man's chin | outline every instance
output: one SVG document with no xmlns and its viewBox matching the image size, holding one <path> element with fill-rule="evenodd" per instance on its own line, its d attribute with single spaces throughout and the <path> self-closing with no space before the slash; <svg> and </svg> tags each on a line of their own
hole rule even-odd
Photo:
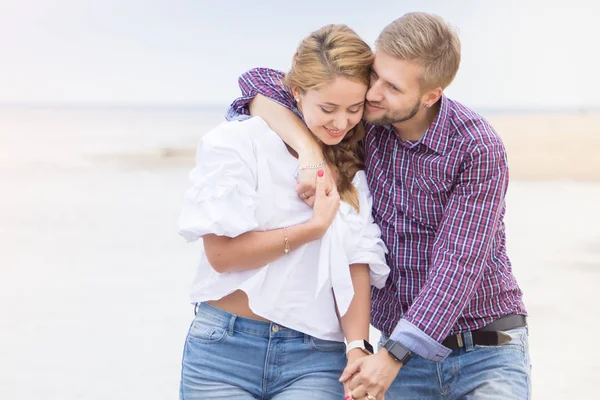
<svg viewBox="0 0 600 400">
<path fill-rule="evenodd" d="M 390 120 L 383 115 L 376 115 L 370 114 L 372 115 L 363 115 L 364 120 L 372 125 L 388 125 L 392 122 Z"/>
<path fill-rule="evenodd" d="M 371 124 L 376 125 L 386 125 L 385 121 L 386 119 L 384 110 L 374 111 L 376 112 L 370 112 L 366 110 L 363 114 L 363 120 Z"/>
</svg>

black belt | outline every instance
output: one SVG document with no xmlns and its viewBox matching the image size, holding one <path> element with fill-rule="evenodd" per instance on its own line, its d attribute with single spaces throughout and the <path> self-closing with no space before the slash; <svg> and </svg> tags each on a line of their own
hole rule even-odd
<svg viewBox="0 0 600 400">
<path fill-rule="evenodd" d="M 527 321 L 526 317 L 522 315 L 511 314 L 494 321 L 484 327 L 477 330 L 471 331 L 472 341 L 473 345 L 487 345 L 489 346 L 505 344 L 511 341 L 511 337 L 505 331 L 527 326 Z M 457 334 L 446 338 L 442 343 L 444 346 L 453 350 L 464 347 L 464 339 L 463 334 Z"/>
</svg>

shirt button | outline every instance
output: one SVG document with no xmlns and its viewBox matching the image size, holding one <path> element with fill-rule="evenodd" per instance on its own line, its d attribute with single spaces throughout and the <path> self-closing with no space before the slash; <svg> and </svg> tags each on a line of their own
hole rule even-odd
<svg viewBox="0 0 600 400">
<path fill-rule="evenodd" d="M 272 332 L 277 333 L 280 329 L 281 328 L 277 325 L 273 325 L 272 328 Z"/>
</svg>

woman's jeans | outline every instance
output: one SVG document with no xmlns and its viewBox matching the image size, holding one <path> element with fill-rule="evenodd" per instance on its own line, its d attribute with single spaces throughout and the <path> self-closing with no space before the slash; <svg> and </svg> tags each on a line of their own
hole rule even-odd
<svg viewBox="0 0 600 400">
<path fill-rule="evenodd" d="M 331 399 L 340 400 L 344 398 L 343 386 L 338 380 L 346 366 L 345 343 L 321 340 L 300 332 L 283 327 L 277 324 L 237 316 L 201 302 L 189 330 L 184 349 L 180 390 L 180 400 L 203 399 L 269 399 L 280 400 L 303 399 Z"/>
</svg>

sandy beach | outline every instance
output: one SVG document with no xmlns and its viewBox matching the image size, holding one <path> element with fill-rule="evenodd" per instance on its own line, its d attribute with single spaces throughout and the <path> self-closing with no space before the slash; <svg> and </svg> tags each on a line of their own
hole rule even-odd
<svg viewBox="0 0 600 400">
<path fill-rule="evenodd" d="M 0 398 L 15 400 L 177 399 L 182 347 L 193 312 L 187 300 L 199 244 L 186 244 L 177 234 L 177 217 L 196 143 L 201 134 L 221 119 L 222 110 L 150 110 L 106 111 L 0 109 L 0 230 Z M 508 249 L 530 313 L 530 335 L 534 399 L 596 399 L 595 381 L 600 377 L 600 350 L 587 339 L 600 327 L 595 306 L 600 299 L 600 158 L 596 155 L 600 140 L 600 114 L 493 114 L 488 117 L 506 143 L 511 171 L 507 217 Z"/>
<path fill-rule="evenodd" d="M 512 178 L 522 180 L 540 180 L 549 181 L 560 180 L 583 181 L 600 181 L 600 158 L 596 154 L 596 149 L 600 148 L 600 113 L 550 113 L 540 114 L 491 114 L 487 118 L 503 139 L 507 150 Z"/>
</svg>

